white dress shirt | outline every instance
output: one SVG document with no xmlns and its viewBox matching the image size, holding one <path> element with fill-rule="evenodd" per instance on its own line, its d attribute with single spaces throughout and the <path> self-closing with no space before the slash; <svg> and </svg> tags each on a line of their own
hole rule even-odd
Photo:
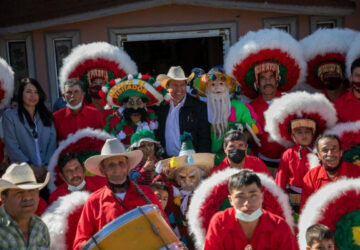
<svg viewBox="0 0 360 250">
<path fill-rule="evenodd" d="M 165 144 L 166 152 L 168 156 L 178 156 L 181 146 L 180 137 L 179 116 L 179 112 L 180 108 L 184 105 L 186 98 L 186 94 L 185 96 L 181 102 L 176 106 L 174 106 L 173 101 L 170 102 L 170 106 L 166 121 L 165 130 Z"/>
</svg>

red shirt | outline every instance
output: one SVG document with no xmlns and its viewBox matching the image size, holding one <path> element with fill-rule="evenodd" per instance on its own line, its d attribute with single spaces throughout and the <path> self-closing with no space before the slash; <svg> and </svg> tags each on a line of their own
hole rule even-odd
<svg viewBox="0 0 360 250">
<path fill-rule="evenodd" d="M 334 101 L 334 105 L 337 112 L 338 120 L 339 118 L 338 122 L 342 122 L 355 121 L 360 120 L 360 111 L 359 113 L 360 107 L 360 100 L 356 98 L 353 92 L 353 90 L 351 90 L 341 96 Z"/>
<path fill-rule="evenodd" d="M 258 122 L 264 132 L 260 135 L 260 133 L 258 136 L 261 142 L 261 147 L 260 147 L 255 144 L 257 152 L 268 158 L 275 159 L 280 159 L 280 158 L 282 154 L 286 149 L 281 145 L 273 141 L 271 143 L 269 140 L 269 135 L 264 129 L 265 125 L 265 121 L 264 112 L 268 109 L 269 105 L 266 101 L 264 101 L 260 94 L 258 97 L 253 100 L 250 104 L 258 115 Z M 278 92 L 277 91 L 276 97 L 280 97 L 282 93 Z"/>
<path fill-rule="evenodd" d="M 287 223 L 280 217 L 274 214 L 264 210 L 254 231 L 251 240 L 248 241 L 238 221 L 235 216 L 236 212 L 233 207 L 217 213 L 212 217 L 206 236 L 204 250 L 220 250 L 224 249 L 232 250 L 236 249 L 243 250 L 249 243 L 254 249 L 265 250 L 263 249 L 284 250 L 296 250 L 298 247 L 295 237 Z"/>
<path fill-rule="evenodd" d="M 267 174 L 267 175 L 271 176 L 271 175 L 263 161 L 257 157 L 253 156 L 246 155 L 245 158 L 244 168 L 253 170 L 254 172 L 258 172 Z M 209 175 L 210 176 L 214 173 L 218 171 L 220 171 L 229 167 L 230 167 L 230 164 L 228 158 L 229 157 L 225 157 L 223 161 L 217 166 L 212 169 Z"/>
<path fill-rule="evenodd" d="M 78 223 L 74 244 L 74 249 L 79 249 L 96 233 L 109 223 L 123 214 L 127 213 L 128 211 L 124 209 L 116 199 L 109 188 L 105 186 L 91 194 L 84 205 L 82 213 Z M 147 205 L 145 201 L 139 195 L 133 183 L 131 182 L 124 198 L 123 203 L 129 210 L 129 211 L 139 206 Z M 143 186 L 139 185 L 139 186 L 152 203 L 158 206 L 167 222 L 167 217 L 162 209 L 158 199 L 151 188 L 147 186 Z"/>
<path fill-rule="evenodd" d="M 299 152 L 300 146 L 297 144 L 292 147 L 288 149 L 283 153 L 276 176 L 275 181 L 278 186 L 285 190 L 287 184 L 291 186 L 300 187 L 300 189 L 303 185 L 303 179 L 305 175 L 309 170 L 309 163 L 307 158 L 307 154 L 311 151 L 306 147 L 301 149 L 301 159 L 299 159 Z"/>
<path fill-rule="evenodd" d="M 337 175 L 334 179 L 330 179 L 325 170 L 321 165 L 316 167 L 312 169 L 304 176 L 300 207 L 302 208 L 309 196 L 313 195 L 312 194 L 323 186 L 329 183 L 337 180 L 342 177 L 355 178 L 360 177 L 360 168 L 356 165 L 343 161 L 340 167 Z"/>
<path fill-rule="evenodd" d="M 107 183 L 107 179 L 103 177 L 93 176 L 85 176 L 85 182 L 86 180 L 85 189 L 86 191 L 93 192 L 106 185 Z M 71 193 L 72 192 L 68 190 L 68 187 L 66 183 L 64 182 L 52 193 L 51 194 L 49 198 L 49 204 L 51 204 L 59 198 L 59 197 L 64 196 Z"/>
<path fill-rule="evenodd" d="M 101 113 L 97 109 L 84 105 L 83 106 L 80 112 L 76 114 L 73 113 L 70 108 L 66 107 L 59 110 L 53 113 L 54 117 L 54 121 L 57 135 L 57 141 L 61 141 L 67 138 L 68 134 L 73 133 L 80 129 L 88 127 L 95 129 L 103 129 L 105 122 Z"/>
</svg>

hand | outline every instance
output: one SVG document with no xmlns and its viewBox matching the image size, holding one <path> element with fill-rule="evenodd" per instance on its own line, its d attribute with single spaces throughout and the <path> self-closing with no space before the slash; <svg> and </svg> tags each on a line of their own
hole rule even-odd
<svg viewBox="0 0 360 250">
<path fill-rule="evenodd" d="M 144 170 L 147 171 L 153 171 L 155 167 L 155 161 L 154 157 L 148 157 L 148 158 L 143 167 Z"/>
</svg>

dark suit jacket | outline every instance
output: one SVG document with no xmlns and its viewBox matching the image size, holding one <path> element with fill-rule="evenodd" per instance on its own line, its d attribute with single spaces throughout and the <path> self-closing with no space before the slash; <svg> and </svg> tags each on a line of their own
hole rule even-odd
<svg viewBox="0 0 360 250">
<path fill-rule="evenodd" d="M 179 119 L 180 135 L 182 135 L 184 131 L 192 133 L 193 143 L 196 152 L 210 152 L 211 143 L 210 134 L 210 125 L 207 118 L 207 108 L 205 103 L 199 100 L 188 94 L 187 93 L 186 99 L 184 104 L 181 108 L 179 112 Z M 166 144 L 165 131 L 166 121 L 170 106 L 169 104 L 165 104 L 158 107 L 156 110 L 158 117 L 159 126 L 156 132 L 156 136 L 158 141 L 160 141 L 162 146 L 166 149 Z"/>
</svg>

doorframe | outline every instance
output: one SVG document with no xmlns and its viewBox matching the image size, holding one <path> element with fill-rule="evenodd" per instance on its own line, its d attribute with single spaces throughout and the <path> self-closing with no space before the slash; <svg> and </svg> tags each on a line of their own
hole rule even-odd
<svg viewBox="0 0 360 250">
<path fill-rule="evenodd" d="M 110 43 L 123 48 L 123 42 L 128 41 L 139 41 L 162 40 L 189 38 L 214 37 L 221 36 L 223 40 L 223 55 L 224 59 L 231 45 L 235 43 L 238 37 L 237 32 L 237 21 L 231 22 L 209 23 L 196 24 L 161 26 L 138 27 L 120 28 L 109 28 L 108 31 Z"/>
</svg>

